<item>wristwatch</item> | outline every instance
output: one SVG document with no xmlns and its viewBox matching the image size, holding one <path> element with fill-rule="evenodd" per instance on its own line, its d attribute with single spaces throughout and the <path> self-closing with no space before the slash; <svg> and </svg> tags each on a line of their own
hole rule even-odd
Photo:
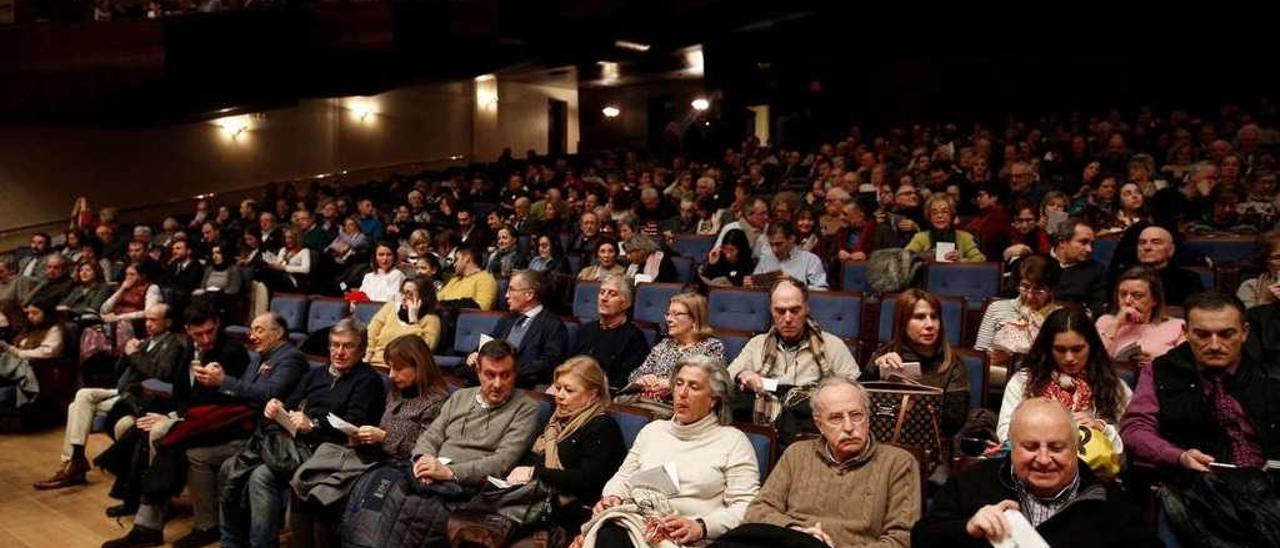
<svg viewBox="0 0 1280 548">
<path fill-rule="evenodd" d="M 318 429 L 320 425 L 318 419 L 312 418 L 310 420 L 310 424 L 312 431 L 314 431 Z"/>
<path fill-rule="evenodd" d="M 707 539 L 707 527 L 705 521 L 701 518 L 697 518 L 695 521 L 699 524 L 702 530 L 702 539 Z"/>
</svg>

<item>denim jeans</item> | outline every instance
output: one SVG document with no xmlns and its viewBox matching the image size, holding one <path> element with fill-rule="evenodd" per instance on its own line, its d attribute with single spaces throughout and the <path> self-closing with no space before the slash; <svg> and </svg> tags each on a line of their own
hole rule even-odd
<svg viewBox="0 0 1280 548">
<path fill-rule="evenodd" d="M 247 504 L 247 509 L 229 505 L 227 501 L 222 501 L 223 505 L 219 514 L 221 537 L 221 545 L 225 548 L 246 546 L 244 534 L 248 534 L 247 545 L 251 548 L 273 548 L 277 546 L 280 530 L 283 526 L 289 486 L 287 478 L 279 478 L 265 465 L 260 464 L 250 473 L 245 489 L 244 495 L 238 498 L 239 505 Z"/>
</svg>

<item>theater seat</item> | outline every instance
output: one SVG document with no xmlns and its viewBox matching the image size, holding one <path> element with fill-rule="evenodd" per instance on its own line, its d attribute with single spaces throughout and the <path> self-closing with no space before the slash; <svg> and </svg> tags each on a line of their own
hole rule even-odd
<svg viewBox="0 0 1280 548">
<path fill-rule="evenodd" d="M 1109 265 L 1114 255 L 1119 243 L 1119 237 L 1098 238 L 1094 242 L 1091 258 L 1105 266 Z"/>
<path fill-rule="evenodd" d="M 826 331 L 830 332 L 841 338 L 853 339 L 858 337 L 860 330 L 863 307 L 863 297 L 861 293 L 851 292 L 814 292 L 810 294 L 809 303 L 810 313 Z"/>
<path fill-rule="evenodd" d="M 347 311 L 349 306 L 345 299 L 333 297 L 312 296 L 307 315 L 306 332 L 311 333 L 330 327 L 347 315 Z"/>
<path fill-rule="evenodd" d="M 765 331 L 770 324 L 769 299 L 767 292 L 760 290 L 716 287 L 709 292 L 709 308 L 710 324 L 717 329 L 728 329 L 755 332 Z"/>
<path fill-rule="evenodd" d="M 660 324 L 665 323 L 665 314 L 671 297 L 682 290 L 684 284 L 655 283 L 653 284 L 642 284 L 635 289 L 635 302 L 633 306 L 634 318 L 637 322 L 642 322 L 652 324 Z"/>
<path fill-rule="evenodd" d="M 966 368 L 969 382 L 969 409 L 981 408 L 987 391 L 987 367 L 983 353 L 969 349 L 956 349 Z"/>
<path fill-rule="evenodd" d="M 706 257 L 715 244 L 716 237 L 712 236 L 694 235 L 685 234 L 681 235 L 677 235 L 673 244 L 673 249 L 678 252 L 683 256 L 698 261 Z"/>
<path fill-rule="evenodd" d="M 609 414 L 619 425 L 626 447 L 630 449 L 639 433 L 646 425 L 654 420 L 653 413 L 645 409 L 627 405 L 613 404 L 608 407 Z"/>
<path fill-rule="evenodd" d="M 844 291 L 853 291 L 870 292 L 871 288 L 867 276 L 869 263 L 865 261 L 860 261 L 856 262 L 846 262 L 842 264 L 841 279 L 841 289 Z"/>
<path fill-rule="evenodd" d="M 597 298 L 599 287 L 599 283 L 590 281 L 578 281 L 574 286 L 572 310 L 574 316 L 582 322 L 595 321 L 598 317 Z"/>
<path fill-rule="evenodd" d="M 680 283 L 688 283 L 692 281 L 694 260 L 688 257 L 678 257 L 674 256 L 670 258 L 678 274 L 678 279 Z"/>
<path fill-rule="evenodd" d="M 765 481 L 775 461 L 777 449 L 777 433 L 774 427 L 749 423 L 736 423 L 733 425 L 745 434 L 753 447 L 758 465 L 761 484 Z"/>
<path fill-rule="evenodd" d="M 493 306 L 494 310 L 507 310 L 506 294 L 510 283 L 510 277 L 499 277 L 497 280 L 497 288 L 496 299 Z"/>
<path fill-rule="evenodd" d="M 359 320 L 367 326 L 376 314 L 382 307 L 386 303 L 373 301 L 359 303 L 356 307 L 352 314 L 352 316 Z"/>
<path fill-rule="evenodd" d="M 985 298 L 998 296 L 1000 287 L 1001 263 L 995 262 L 985 263 L 934 263 L 927 266 L 926 287 L 929 292 L 939 296 L 949 296 L 964 297 L 974 307 L 980 307 Z"/>
<path fill-rule="evenodd" d="M 735 331 L 717 330 L 716 336 L 720 339 L 724 346 L 724 351 L 726 364 L 732 363 L 735 358 L 740 354 L 741 350 L 754 334 L 749 332 L 739 331 Z"/>
<path fill-rule="evenodd" d="M 458 314 L 454 340 L 452 348 L 452 355 L 441 355 L 435 356 L 437 364 L 442 367 L 458 367 L 465 363 L 465 356 L 478 349 L 481 334 L 492 335 L 497 323 L 506 313 L 501 312 L 464 309 Z"/>
</svg>

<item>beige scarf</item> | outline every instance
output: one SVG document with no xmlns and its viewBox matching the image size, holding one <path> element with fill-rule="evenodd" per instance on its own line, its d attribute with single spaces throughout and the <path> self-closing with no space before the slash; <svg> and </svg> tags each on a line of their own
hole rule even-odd
<svg viewBox="0 0 1280 548">
<path fill-rule="evenodd" d="M 540 437 L 536 440 L 533 449 L 534 454 L 544 455 L 544 464 L 546 468 L 559 470 L 564 469 L 558 454 L 558 443 L 571 436 L 585 424 L 597 416 L 605 413 L 605 407 L 598 399 L 596 402 L 580 410 L 574 414 L 564 415 L 557 414 L 551 418 Z"/>
</svg>

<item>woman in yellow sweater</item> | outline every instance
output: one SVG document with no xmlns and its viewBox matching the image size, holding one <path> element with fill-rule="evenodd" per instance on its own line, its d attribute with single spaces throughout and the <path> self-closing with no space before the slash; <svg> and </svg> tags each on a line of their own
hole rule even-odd
<svg viewBox="0 0 1280 548">
<path fill-rule="evenodd" d="M 956 209 L 950 195 L 945 193 L 937 193 L 930 196 L 923 206 L 930 229 L 917 232 L 904 249 L 917 253 L 930 252 L 925 258 L 929 261 L 939 260 L 946 262 L 983 262 L 987 260 L 981 251 L 973 235 L 969 232 L 954 228 Z M 936 247 L 939 242 L 949 243 L 951 248 L 941 257 L 936 257 Z"/>
<path fill-rule="evenodd" d="M 439 316 L 435 314 L 436 297 L 429 280 L 419 275 L 405 280 L 401 283 L 398 299 L 387 302 L 375 315 L 368 326 L 368 348 L 365 359 L 370 364 L 381 367 L 387 367 L 384 356 L 384 350 L 390 342 L 403 335 L 415 335 L 421 337 L 434 352 L 438 344 L 441 331 L 441 322 Z"/>
</svg>

